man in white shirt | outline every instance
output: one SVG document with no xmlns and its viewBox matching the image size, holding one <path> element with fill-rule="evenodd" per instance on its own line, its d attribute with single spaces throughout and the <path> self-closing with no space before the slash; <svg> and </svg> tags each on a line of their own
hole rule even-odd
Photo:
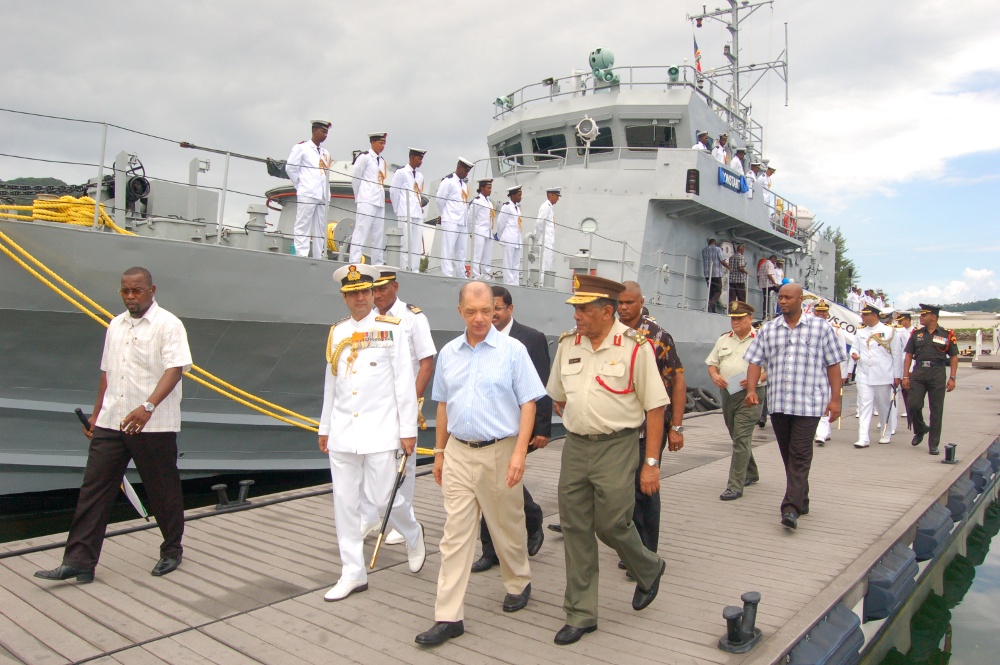
<svg viewBox="0 0 1000 665">
<path fill-rule="evenodd" d="M 441 271 L 444 276 L 467 277 L 464 263 L 465 247 L 467 240 L 467 215 L 470 201 L 468 175 L 474 165 L 471 161 L 460 157 L 455 171 L 441 180 L 436 197 L 441 219 L 440 229 L 441 239 Z"/>
<path fill-rule="evenodd" d="M 149 505 L 163 536 L 160 558 L 150 574 L 158 577 L 174 571 L 181 562 L 184 525 L 182 488 L 177 465 L 177 433 L 180 429 L 181 376 L 191 368 L 192 360 L 185 329 L 177 317 L 158 306 L 154 299 L 156 288 L 147 269 L 133 266 L 123 274 L 119 291 L 127 311 L 113 318 L 106 333 L 97 398 L 84 433 L 90 441 L 87 463 L 76 509 L 67 540 L 62 565 L 52 570 L 36 571 L 35 577 L 52 580 L 65 580 L 73 576 L 80 583 L 93 582 L 111 510 L 129 462 L 133 460 L 148 496 Z"/>
<path fill-rule="evenodd" d="M 336 532 L 342 569 L 339 581 L 325 595 L 325 601 L 338 601 L 368 588 L 361 529 L 361 493 L 379 511 L 385 511 L 396 475 L 399 454 L 414 454 L 417 431 L 417 399 L 406 331 L 399 318 L 379 315 L 373 308 L 373 283 L 381 274 L 369 265 L 350 264 L 337 270 L 333 275 L 351 315 L 332 326 L 327 344 L 324 395 L 318 440 L 319 451 L 329 455 L 333 485 Z M 391 510 L 388 523 L 405 538 L 410 572 L 420 572 L 425 560 L 424 530 L 410 512 Z"/>
<path fill-rule="evenodd" d="M 761 187 L 764 200 L 769 216 L 775 213 L 775 196 L 771 190 L 772 186 L 772 177 L 776 169 L 768 164 L 763 173 L 757 174 L 757 184 Z"/>
<path fill-rule="evenodd" d="M 697 142 L 692 147 L 692 149 L 701 150 L 708 152 L 710 151 L 709 145 L 709 136 L 708 131 L 698 130 L 696 134 L 697 138 Z"/>
<path fill-rule="evenodd" d="M 860 313 L 862 299 L 860 295 L 860 289 L 856 286 L 852 286 L 846 298 L 846 307 L 853 312 Z"/>
<path fill-rule="evenodd" d="M 746 150 L 743 148 L 737 148 L 733 157 L 729 165 L 730 170 L 734 171 L 740 174 L 741 176 L 745 174 L 745 168 L 744 170 L 743 160 L 746 154 Z"/>
<path fill-rule="evenodd" d="M 394 173 L 390 186 L 390 199 L 400 227 L 403 232 L 403 242 L 401 254 L 401 269 L 405 271 L 417 272 L 423 251 L 423 206 L 424 176 L 418 170 L 422 164 L 426 150 L 410 147 L 408 165 L 398 169 Z"/>
<path fill-rule="evenodd" d="M 551 187 L 546 190 L 546 201 L 541 204 L 537 217 L 535 227 L 535 234 L 541 246 L 541 275 L 540 280 L 544 285 L 544 274 L 551 271 L 554 254 L 554 247 L 555 227 L 553 206 L 558 203 L 561 196 L 561 187 Z"/>
<path fill-rule="evenodd" d="M 894 339 L 895 329 L 889 327 L 879 321 L 879 310 L 872 305 L 866 305 L 861 312 L 863 327 L 856 332 L 855 341 L 851 349 L 851 356 L 857 363 L 856 379 L 859 414 L 859 440 L 854 444 L 857 449 L 869 447 L 869 430 L 873 413 L 873 404 L 877 413 L 888 415 L 892 387 L 900 383 L 902 375 L 902 349 Z M 879 443 L 890 444 L 891 434 L 885 427 L 880 434 Z"/>
<path fill-rule="evenodd" d="M 503 249 L 503 279 L 505 285 L 520 285 L 520 273 L 519 268 L 521 260 L 522 222 L 521 213 L 519 205 L 523 195 L 521 186 L 514 186 L 506 189 L 509 200 L 502 205 L 497 219 L 496 228 L 497 237 Z"/>
<path fill-rule="evenodd" d="M 312 140 L 301 142 L 294 146 L 287 160 L 285 169 L 296 190 L 296 216 L 293 232 L 295 255 L 306 258 L 322 259 L 325 255 L 327 232 L 328 208 L 330 199 L 329 172 L 332 161 L 330 153 L 320 145 L 326 140 L 331 122 L 316 119 L 312 123 Z"/>
<path fill-rule="evenodd" d="M 373 264 L 383 263 L 385 195 L 384 186 L 388 174 L 386 161 L 381 156 L 386 144 L 387 133 L 383 132 L 369 133 L 370 150 L 359 155 L 355 161 L 352 176 L 352 188 L 355 196 L 356 212 L 356 220 L 351 242 L 350 263 L 359 263 L 363 253 L 367 250 Z"/>
<path fill-rule="evenodd" d="M 712 150 L 712 154 L 715 159 L 723 165 L 727 164 L 728 160 L 727 144 L 728 140 L 728 135 L 724 133 L 718 137 L 719 138 Z"/>
<path fill-rule="evenodd" d="M 759 187 L 758 178 L 759 177 L 761 164 L 758 162 L 751 162 L 750 169 L 745 175 L 748 187 L 747 196 L 748 199 L 753 199 L 754 195 L 754 188 Z"/>
<path fill-rule="evenodd" d="M 496 214 L 493 203 L 490 199 L 493 179 L 479 179 L 477 194 L 471 207 L 473 219 L 473 255 L 471 261 L 471 274 L 473 279 L 490 278 L 492 267 L 492 253 L 493 226 Z"/>
<path fill-rule="evenodd" d="M 894 326 L 895 332 L 894 340 L 899 344 L 900 352 L 905 360 L 905 348 L 913 331 L 911 312 L 901 311 L 895 314 L 896 325 Z M 900 384 L 896 391 L 894 403 L 892 409 L 890 425 L 890 433 L 894 435 L 896 431 L 899 417 L 907 418 L 906 401 L 909 392 Z M 912 367 L 904 368 L 904 374 L 908 371 L 912 371 Z"/>
</svg>

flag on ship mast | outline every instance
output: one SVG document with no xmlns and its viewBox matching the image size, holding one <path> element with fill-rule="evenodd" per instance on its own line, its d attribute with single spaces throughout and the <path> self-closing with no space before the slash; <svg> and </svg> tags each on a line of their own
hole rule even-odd
<svg viewBox="0 0 1000 665">
<path fill-rule="evenodd" d="M 698 46 L 697 41 L 695 37 L 693 37 L 694 45 L 694 55 L 696 66 L 696 68 L 699 73 L 702 72 L 701 61 L 701 52 Z"/>
</svg>

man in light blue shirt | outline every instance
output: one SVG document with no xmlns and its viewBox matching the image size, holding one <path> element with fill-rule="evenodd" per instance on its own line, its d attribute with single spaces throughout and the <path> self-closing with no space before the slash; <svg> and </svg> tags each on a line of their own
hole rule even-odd
<svg viewBox="0 0 1000 665">
<path fill-rule="evenodd" d="M 464 633 L 464 597 L 475 552 L 480 512 L 487 522 L 500 563 L 506 593 L 502 610 L 513 613 L 525 607 L 531 592 L 522 486 L 525 460 L 534 425 L 535 401 L 546 394 L 523 343 L 502 334 L 492 325 L 493 296 L 491 287 L 483 282 L 471 282 L 461 288 L 458 309 L 467 326 L 464 334 L 445 345 L 438 354 L 432 397 L 438 402 L 433 474 L 444 493 L 446 520 L 440 546 L 441 557 L 434 626 L 416 637 L 417 644 L 436 645 Z"/>
</svg>

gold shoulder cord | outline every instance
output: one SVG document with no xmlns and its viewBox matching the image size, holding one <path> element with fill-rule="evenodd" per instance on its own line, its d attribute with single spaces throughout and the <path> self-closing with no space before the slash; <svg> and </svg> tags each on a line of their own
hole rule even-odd
<svg viewBox="0 0 1000 665">
<path fill-rule="evenodd" d="M 892 328 L 892 334 L 888 338 L 884 340 L 878 335 L 873 335 L 866 340 L 866 345 L 870 348 L 871 341 L 873 340 L 884 349 L 891 354 L 891 344 L 896 334 L 896 330 Z"/>
</svg>

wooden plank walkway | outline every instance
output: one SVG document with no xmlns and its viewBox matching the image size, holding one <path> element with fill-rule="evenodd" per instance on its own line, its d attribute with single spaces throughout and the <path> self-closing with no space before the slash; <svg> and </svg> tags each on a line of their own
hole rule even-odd
<svg viewBox="0 0 1000 665">
<path fill-rule="evenodd" d="M 947 403 L 944 443 L 957 442 L 963 464 L 948 466 L 909 444 L 909 432 L 900 431 L 891 444 L 855 450 L 857 420 L 849 416 L 827 446 L 816 449 L 811 482 L 811 510 L 794 533 L 780 527 L 778 509 L 784 486 L 782 465 L 769 427 L 755 433 L 755 454 L 763 479 L 736 502 L 719 502 L 728 474 L 730 444 L 719 414 L 687 420 L 685 450 L 665 456 L 660 551 L 668 563 L 658 599 L 640 614 L 629 606 L 634 586 L 616 566 L 615 552 L 602 547 L 599 630 L 570 647 L 555 647 L 551 638 L 563 624 L 564 563 L 560 536 L 548 530 L 542 551 L 532 559 L 533 595 L 527 609 L 511 615 L 500 611 L 504 593 L 497 570 L 472 576 L 467 594 L 466 635 L 434 649 L 414 645 L 414 636 L 431 625 L 444 517 L 440 490 L 429 475 L 417 479 L 416 510 L 427 531 L 428 560 L 421 574 L 408 573 L 403 547 L 385 547 L 368 591 L 338 603 L 323 603 L 323 595 L 340 575 L 331 498 L 325 495 L 187 522 L 184 563 L 178 571 L 160 579 L 148 575 L 158 551 L 159 531 L 143 531 L 107 540 L 94 584 L 48 583 L 31 577 L 35 570 L 60 564 L 61 549 L 0 558 L 0 663 L 330 663 L 618 663 L 630 656 L 663 663 L 715 663 L 772 662 L 845 592 L 867 560 L 885 551 L 1000 431 L 997 393 L 984 390 L 1000 375 L 967 369 Z M 765 639 L 750 655 L 732 656 L 715 647 L 724 627 L 720 611 L 750 589 L 763 593 L 757 622 Z M 560 443 L 530 456 L 526 482 L 550 521 L 556 521 Z M 2 553 L 65 539 L 62 534 L 0 545 Z M 845 411 L 853 414 L 853 388 L 848 388 Z"/>
</svg>

